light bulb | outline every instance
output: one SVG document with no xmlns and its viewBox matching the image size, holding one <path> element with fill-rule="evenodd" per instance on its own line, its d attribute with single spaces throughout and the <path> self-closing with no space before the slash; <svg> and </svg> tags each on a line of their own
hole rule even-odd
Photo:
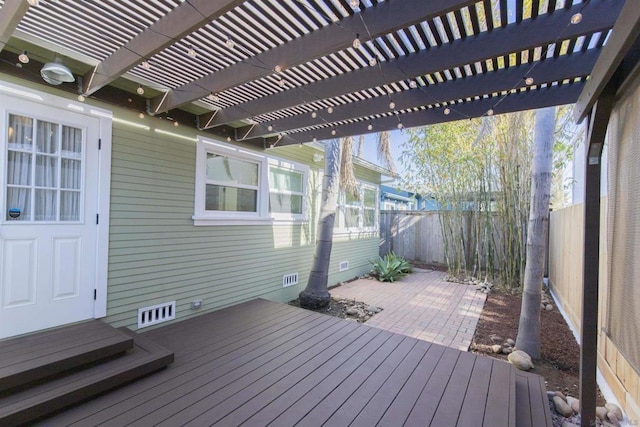
<svg viewBox="0 0 640 427">
<path fill-rule="evenodd" d="M 571 20 L 570 19 L 571 24 L 575 25 L 579 24 L 582 20 L 583 15 L 579 12 L 572 15 Z"/>
<path fill-rule="evenodd" d="M 39 4 L 39 0 L 27 0 L 27 3 L 31 6 L 38 6 Z"/>
<path fill-rule="evenodd" d="M 145 115 L 143 112 L 140 112 L 138 115 L 138 116 L 140 119 L 144 119 Z"/>
<path fill-rule="evenodd" d="M 299 148 L 302 148 L 303 146 L 302 142 L 301 144 L 300 142 L 298 145 Z"/>
<path fill-rule="evenodd" d="M 403 128 L 403 124 L 402 123 L 398 123 L 397 127 L 398 129 L 402 129 Z"/>
<path fill-rule="evenodd" d="M 359 2 L 360 4 L 359 0 L 350 0 L 350 6 L 353 8 L 355 8 L 359 7 Z"/>
<path fill-rule="evenodd" d="M 30 58 L 28 56 L 26 51 L 24 51 L 18 56 L 18 61 L 19 59 L 20 63 L 25 64 L 29 63 Z"/>
<path fill-rule="evenodd" d="M 394 102 L 392 100 L 389 104 L 389 108 L 391 109 L 395 109 L 396 106 Z"/>
<path fill-rule="evenodd" d="M 147 61 L 143 61 L 141 64 L 142 68 L 147 70 L 151 68 L 151 64 Z"/>
<path fill-rule="evenodd" d="M 316 118 L 317 117 L 317 113 L 318 112 L 314 111 L 311 113 L 311 117 L 313 118 Z"/>
<path fill-rule="evenodd" d="M 208 99 L 211 101 L 215 102 L 219 101 L 219 97 L 216 94 L 212 93 L 208 95 L 207 98 Z"/>
<path fill-rule="evenodd" d="M 225 45 L 229 48 L 231 49 L 235 47 L 235 42 L 229 37 L 228 37 L 225 42 Z"/>
<path fill-rule="evenodd" d="M 80 102 L 84 102 L 86 98 L 85 97 L 83 94 L 79 94 L 77 98 L 78 101 Z"/>
<path fill-rule="evenodd" d="M 525 83 L 528 85 L 532 85 L 534 83 L 534 79 L 532 77 L 528 77 L 525 79 Z"/>
<path fill-rule="evenodd" d="M 178 121 L 174 121 L 173 124 L 174 127 L 178 127 L 179 126 L 179 122 Z"/>
<path fill-rule="evenodd" d="M 312 138 L 312 142 L 315 142 L 313 143 L 317 142 L 317 138 L 315 137 L 314 137 Z"/>
<path fill-rule="evenodd" d="M 280 65 L 276 65 L 274 68 L 275 73 L 280 73 L 282 71 L 282 67 Z"/>
<path fill-rule="evenodd" d="M 371 57 L 369 60 L 369 65 L 371 66 L 375 66 L 377 63 L 377 61 L 375 57 Z"/>
<path fill-rule="evenodd" d="M 488 115 L 486 116 L 492 116 L 494 114 L 494 110 L 493 109 L 489 109 L 486 114 Z"/>
<path fill-rule="evenodd" d="M 417 88 L 418 85 L 416 81 L 412 80 L 409 83 L 409 87 L 412 88 Z"/>
<path fill-rule="evenodd" d="M 188 50 L 187 51 L 188 56 L 195 58 L 197 55 L 197 53 L 193 46 L 189 46 Z"/>
<path fill-rule="evenodd" d="M 332 114 L 334 110 L 333 107 L 328 107 L 327 110 L 328 113 L 331 114 Z"/>
<path fill-rule="evenodd" d="M 367 127 L 367 128 L 370 132 L 373 128 L 373 125 L 371 124 L 370 123 Z"/>
<path fill-rule="evenodd" d="M 137 89 L 136 90 L 137 94 L 142 95 L 145 93 L 144 88 L 143 89 L 142 85 L 139 85 Z"/>
<path fill-rule="evenodd" d="M 331 131 L 331 135 L 335 136 L 337 132 L 336 131 L 335 129 Z"/>
<path fill-rule="evenodd" d="M 273 131 L 273 126 L 271 125 L 269 125 L 267 129 L 269 130 L 267 131 Z"/>
<path fill-rule="evenodd" d="M 284 79 L 279 79 L 278 82 L 278 86 L 282 88 L 283 87 L 285 87 L 286 83 Z"/>
<path fill-rule="evenodd" d="M 359 49 L 361 46 L 361 42 L 359 38 L 359 33 L 354 40 L 353 39 L 352 45 L 354 49 Z"/>
<path fill-rule="evenodd" d="M 227 138 L 227 142 L 231 142 L 232 138 L 231 140 L 231 136 L 228 136 Z"/>
<path fill-rule="evenodd" d="M 449 115 L 451 111 L 450 108 L 446 107 L 443 112 L 445 115 Z"/>
</svg>

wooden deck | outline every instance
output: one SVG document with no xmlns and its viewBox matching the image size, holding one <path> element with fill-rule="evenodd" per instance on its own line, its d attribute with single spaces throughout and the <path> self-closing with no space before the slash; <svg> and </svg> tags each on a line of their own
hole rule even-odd
<svg viewBox="0 0 640 427">
<path fill-rule="evenodd" d="M 44 421 L 41 425 L 174 426 L 178 425 L 261 426 L 317 425 L 392 426 L 503 426 L 532 425 L 516 423 L 516 371 L 510 364 L 375 328 L 263 300 L 249 302 L 151 331 L 142 335 L 175 352 L 175 363 L 165 370 L 68 410 Z"/>
</svg>

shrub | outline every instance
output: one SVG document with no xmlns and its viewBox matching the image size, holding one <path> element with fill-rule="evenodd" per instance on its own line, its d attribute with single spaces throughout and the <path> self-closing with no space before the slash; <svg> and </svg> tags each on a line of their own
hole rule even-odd
<svg viewBox="0 0 640 427">
<path fill-rule="evenodd" d="M 392 251 L 383 257 L 381 257 L 374 261 L 370 261 L 373 265 L 372 274 L 376 275 L 379 281 L 388 282 L 393 282 L 413 271 L 412 270 L 410 263 L 402 257 L 395 255 Z"/>
</svg>

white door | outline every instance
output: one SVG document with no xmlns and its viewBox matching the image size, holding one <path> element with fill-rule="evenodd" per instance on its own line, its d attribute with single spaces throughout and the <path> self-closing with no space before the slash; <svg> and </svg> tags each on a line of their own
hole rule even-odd
<svg viewBox="0 0 640 427">
<path fill-rule="evenodd" d="M 97 118 L 0 95 L 0 192 L 0 339 L 94 317 L 94 300 L 97 228 L 96 223 L 98 179 L 98 142 L 99 122 Z"/>
</svg>

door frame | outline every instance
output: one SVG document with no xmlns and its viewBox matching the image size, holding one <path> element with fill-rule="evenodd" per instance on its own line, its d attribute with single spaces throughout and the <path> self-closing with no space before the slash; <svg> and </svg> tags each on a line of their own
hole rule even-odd
<svg viewBox="0 0 640 427">
<path fill-rule="evenodd" d="M 108 110 L 71 99 L 5 81 L 0 81 L 0 94 L 39 104 L 60 110 L 61 114 L 65 111 L 86 115 L 98 119 L 99 123 L 98 135 L 99 141 L 87 141 L 87 144 L 93 143 L 101 145 L 98 154 L 98 177 L 96 214 L 97 214 L 95 258 L 95 283 L 94 318 L 106 317 L 107 311 L 108 250 L 109 246 L 110 192 L 110 182 L 112 139 L 112 129 L 113 113 Z"/>
</svg>

